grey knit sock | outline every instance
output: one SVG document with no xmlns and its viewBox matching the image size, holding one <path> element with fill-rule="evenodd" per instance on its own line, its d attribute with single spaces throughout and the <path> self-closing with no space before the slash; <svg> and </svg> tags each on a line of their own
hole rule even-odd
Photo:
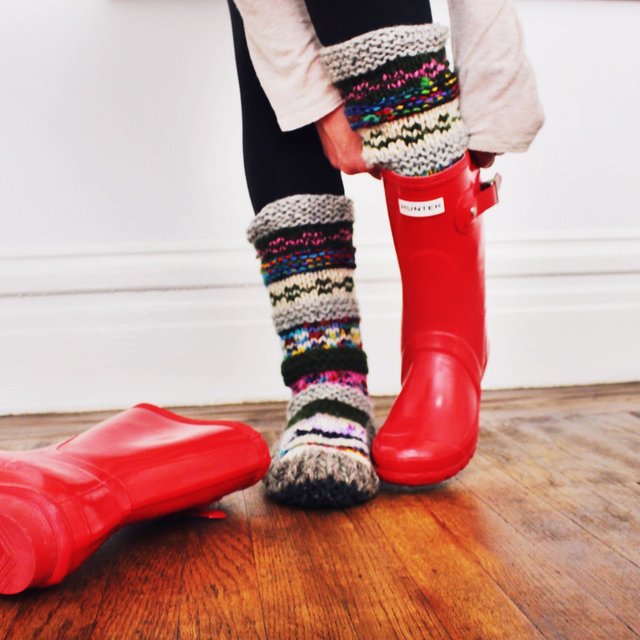
<svg viewBox="0 0 640 640">
<path fill-rule="evenodd" d="M 280 337 L 284 354 L 282 372 L 285 383 L 294 393 L 288 407 L 287 426 L 272 453 L 272 465 L 264 481 L 269 496 L 282 503 L 310 507 L 346 507 L 365 501 L 376 493 L 379 482 L 370 460 L 370 446 L 373 436 L 372 409 L 366 386 L 367 364 L 360 337 L 358 304 L 355 297 L 353 274 L 355 265 L 352 238 L 353 215 L 351 202 L 341 195 L 298 195 L 275 201 L 260 211 L 249 228 L 248 237 L 255 246 L 262 263 L 262 274 L 272 302 L 274 323 Z"/>
</svg>

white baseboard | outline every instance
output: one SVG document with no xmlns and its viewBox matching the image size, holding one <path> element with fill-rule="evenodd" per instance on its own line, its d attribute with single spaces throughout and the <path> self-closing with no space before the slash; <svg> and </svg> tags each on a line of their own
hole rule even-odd
<svg viewBox="0 0 640 640">
<path fill-rule="evenodd" d="M 0 297 L 58 295 L 95 293 L 255 286 L 258 269 L 253 250 L 248 243 L 237 242 L 233 245 L 204 243 L 195 245 L 139 245 L 108 247 L 89 247 L 82 253 L 0 256 Z M 486 243 L 486 271 L 488 277 L 502 277 L 599 274 L 606 273 L 640 273 L 640 229 L 625 233 L 600 231 L 580 235 L 552 233 L 535 236 L 491 236 Z M 397 281 L 395 257 L 389 238 L 382 240 L 371 238 L 357 243 L 358 276 L 361 282 Z"/>
<path fill-rule="evenodd" d="M 261 285 L 251 250 L 235 248 L 222 252 L 205 251 L 133 252 L 122 255 L 13 258 L 0 259 L 0 414 L 120 408 L 144 401 L 170 406 L 287 398 L 287 392 L 279 377 L 280 351 L 271 323 L 267 297 Z M 554 238 L 496 240 L 487 243 L 487 305 L 491 357 L 482 386 L 486 388 L 569 385 L 640 379 L 640 237 Z M 358 289 L 363 315 L 363 334 L 371 368 L 370 387 L 374 394 L 392 394 L 397 391 L 399 366 L 400 287 L 391 248 L 366 245 L 359 251 Z"/>
</svg>

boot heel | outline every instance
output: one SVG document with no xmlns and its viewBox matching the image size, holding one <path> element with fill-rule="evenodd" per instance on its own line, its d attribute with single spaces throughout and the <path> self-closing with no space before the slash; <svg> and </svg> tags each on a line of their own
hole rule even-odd
<svg viewBox="0 0 640 640">
<path fill-rule="evenodd" d="M 58 548 L 53 531 L 46 517 L 40 508 L 31 501 L 9 495 L 2 495 L 0 499 L 4 508 L 0 516 L 0 594 L 17 594 L 32 584 L 45 581 L 54 571 L 58 554 Z"/>
</svg>

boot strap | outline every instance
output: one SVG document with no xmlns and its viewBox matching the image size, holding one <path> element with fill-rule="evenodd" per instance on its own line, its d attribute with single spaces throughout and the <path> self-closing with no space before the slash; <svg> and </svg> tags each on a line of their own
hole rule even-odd
<svg viewBox="0 0 640 640">
<path fill-rule="evenodd" d="M 487 210 L 495 205 L 499 202 L 499 190 L 502 178 L 500 174 L 496 174 L 490 181 L 480 183 L 480 189 L 475 195 L 471 205 L 469 206 L 460 208 L 456 220 L 456 225 L 460 231 L 465 232 L 474 220 L 475 220 Z"/>
</svg>

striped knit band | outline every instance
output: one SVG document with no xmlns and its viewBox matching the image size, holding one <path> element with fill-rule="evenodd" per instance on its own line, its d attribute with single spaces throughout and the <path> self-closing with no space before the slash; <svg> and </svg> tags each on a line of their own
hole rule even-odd
<svg viewBox="0 0 640 640">
<path fill-rule="evenodd" d="M 342 196 L 329 194 L 315 195 L 302 194 L 285 197 L 267 205 L 257 214 L 249 227 L 247 234 L 248 239 L 253 245 L 271 235 L 279 233 L 283 229 L 287 229 L 320 223 L 327 224 L 338 222 L 344 222 L 353 223 L 354 218 L 352 201 Z"/>
<path fill-rule="evenodd" d="M 361 344 L 359 324 L 358 320 L 350 318 L 334 319 L 304 324 L 279 334 L 283 344 L 283 348 L 285 352 L 285 357 L 293 357 L 314 348 L 327 349 L 342 347 L 353 348 L 360 348 Z"/>
<path fill-rule="evenodd" d="M 263 278 L 269 292 L 275 323 L 281 340 L 283 352 L 282 374 L 286 385 L 293 386 L 310 377 L 340 372 L 358 376 L 367 374 L 367 359 L 362 347 L 359 324 L 360 316 L 354 293 L 353 271 L 355 264 L 353 241 L 353 205 L 345 196 L 303 194 L 284 198 L 269 204 L 260 211 L 249 228 L 248 236 L 253 242 L 261 261 Z M 310 398 L 310 403 L 320 398 Z"/>
<path fill-rule="evenodd" d="M 321 50 L 321 57 L 345 102 L 345 112 L 351 128 L 359 133 L 363 142 L 363 158 L 368 166 L 376 166 L 409 176 L 428 175 L 442 170 L 463 156 L 467 146 L 468 134 L 460 115 L 458 78 L 447 62 L 445 46 L 448 30 L 440 25 L 424 24 L 420 25 L 404 25 L 376 30 Z"/>
<path fill-rule="evenodd" d="M 372 416 L 372 409 L 371 400 L 365 395 L 358 390 L 348 386 L 334 383 L 320 383 L 313 385 L 293 396 L 287 410 L 287 420 L 289 421 L 296 415 L 306 406 L 318 400 L 333 400 L 348 404 Z"/>
<path fill-rule="evenodd" d="M 288 454 L 305 453 L 305 448 L 312 444 L 318 447 L 328 447 L 350 456 L 357 460 L 368 460 L 369 455 L 368 432 L 366 428 L 356 422 L 330 415 L 320 414 L 299 422 L 287 429 L 279 444 L 279 455 L 283 457 Z"/>
<path fill-rule="evenodd" d="M 457 98 L 456 101 L 416 115 L 361 130 L 363 142 L 363 158 L 367 164 L 393 170 L 402 175 L 430 174 L 442 170 L 464 155 L 468 141 L 468 132 L 460 116 Z"/>
<path fill-rule="evenodd" d="M 390 61 L 387 65 L 355 80 L 349 79 L 338 84 L 346 103 L 345 111 L 352 128 L 356 129 L 373 126 L 424 112 L 454 102 L 459 97 L 459 86 L 457 78 L 449 69 L 444 49 L 435 54 L 423 54 L 419 56 L 400 58 Z"/>
<path fill-rule="evenodd" d="M 330 383 L 333 384 L 339 384 L 357 390 L 366 395 L 368 392 L 366 378 L 366 374 L 349 371 L 334 370 L 332 371 L 324 371 L 317 373 L 309 373 L 294 382 L 290 386 L 294 394 L 300 393 L 320 384 Z"/>
<path fill-rule="evenodd" d="M 353 290 L 353 279 L 350 274 L 344 276 L 344 295 L 338 295 L 338 291 L 328 292 L 326 296 L 320 291 L 307 292 L 300 289 L 300 296 L 294 298 L 287 304 L 281 304 L 274 306 L 272 315 L 276 329 L 279 333 L 303 324 L 310 323 L 315 321 L 322 322 L 335 318 L 348 318 L 359 319 L 359 308 L 355 297 L 351 294 Z M 272 304 L 278 299 L 272 297 Z M 295 304 L 290 303 L 295 300 Z"/>
<path fill-rule="evenodd" d="M 377 68 L 390 60 L 403 56 L 412 56 L 427 52 L 436 52 L 445 45 L 448 35 L 448 27 L 437 24 L 423 24 L 419 25 L 402 25 L 375 30 L 355 37 L 345 42 L 324 48 L 320 52 L 321 58 L 334 82 L 360 75 Z"/>
<path fill-rule="evenodd" d="M 283 379 L 286 385 L 290 386 L 305 375 L 310 374 L 316 374 L 336 370 L 342 370 L 364 374 L 368 374 L 368 368 L 366 355 L 362 349 L 354 348 L 337 348 L 333 349 L 311 349 L 294 357 L 286 358 L 283 362 L 281 368 Z"/>
<path fill-rule="evenodd" d="M 268 274 L 264 281 L 268 284 L 269 295 L 274 309 L 278 310 L 283 306 L 287 306 L 297 302 L 308 303 L 317 300 L 328 302 L 339 300 L 351 295 L 354 289 L 353 268 L 345 268 L 331 268 L 315 270 L 305 273 L 294 274 L 282 280 L 272 281 Z M 318 266 L 314 264 L 308 267 L 314 268 Z"/>
</svg>

